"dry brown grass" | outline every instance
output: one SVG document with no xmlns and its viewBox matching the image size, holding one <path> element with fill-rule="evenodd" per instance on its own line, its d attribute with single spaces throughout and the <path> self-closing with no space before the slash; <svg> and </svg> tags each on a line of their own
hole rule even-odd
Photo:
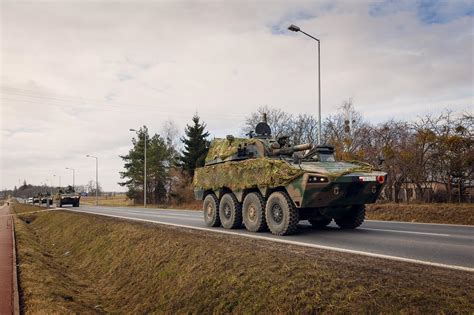
<svg viewBox="0 0 474 315">
<path fill-rule="evenodd" d="M 114 196 L 99 196 L 98 201 L 99 199 L 99 205 L 104 206 L 132 206 L 134 205 L 133 200 L 129 199 L 128 198 L 125 194 L 118 194 Z M 95 205 L 96 203 L 96 197 L 94 196 L 84 196 L 80 198 L 80 203 L 84 205 Z"/>
<path fill-rule="evenodd" d="M 15 202 L 12 203 L 12 204 L 14 208 L 14 212 L 18 214 L 30 212 L 33 212 L 46 210 L 46 208 L 29 204 L 23 204 Z"/>
<path fill-rule="evenodd" d="M 367 219 L 375 220 L 398 221 L 429 223 L 457 224 L 470 225 L 474 225 L 474 204 L 397 204 L 392 203 L 388 204 L 372 204 L 367 206 Z"/>
<path fill-rule="evenodd" d="M 19 218 L 15 220 L 20 262 L 20 283 L 22 290 L 22 308 L 25 313 L 151 313 L 337 313 L 471 313 L 474 308 L 474 278 L 467 273 L 328 251 L 312 249 L 218 234 L 120 220 L 91 215 L 54 211 L 39 214 L 28 224 Z"/>
<path fill-rule="evenodd" d="M 99 205 L 102 206 L 128 207 L 136 206 L 140 206 L 143 204 L 134 204 L 133 200 L 127 198 L 126 194 L 118 194 L 115 196 L 99 196 Z M 201 210 L 202 205 L 202 201 L 190 201 L 188 202 L 178 203 L 174 202 L 169 204 L 148 204 L 147 207 L 152 208 L 169 208 L 178 209 L 197 210 Z M 88 196 L 86 197 L 81 197 L 81 204 L 86 205 L 96 205 L 96 196 Z"/>
</svg>

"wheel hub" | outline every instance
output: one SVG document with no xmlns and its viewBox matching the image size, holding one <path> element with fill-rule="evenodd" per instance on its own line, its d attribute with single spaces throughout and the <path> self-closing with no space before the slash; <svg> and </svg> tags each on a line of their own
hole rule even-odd
<svg viewBox="0 0 474 315">
<path fill-rule="evenodd" d="M 273 220 L 277 223 L 281 223 L 283 220 L 283 212 L 281 208 L 278 204 L 276 204 L 272 206 L 271 211 L 272 216 Z"/>
<path fill-rule="evenodd" d="M 251 222 L 255 222 L 257 218 L 257 213 L 256 209 L 252 206 L 250 206 L 248 210 L 248 218 Z"/>
<path fill-rule="evenodd" d="M 207 207 L 206 212 L 207 216 L 210 218 L 212 217 L 214 212 L 213 208 L 211 204 L 210 203 Z"/>
<path fill-rule="evenodd" d="M 226 204 L 224 206 L 224 216 L 229 219 L 231 216 L 231 210 L 230 205 Z"/>
</svg>

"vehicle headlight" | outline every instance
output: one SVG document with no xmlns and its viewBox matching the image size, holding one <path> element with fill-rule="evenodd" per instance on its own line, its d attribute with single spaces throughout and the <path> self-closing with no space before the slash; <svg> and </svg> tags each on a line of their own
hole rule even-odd
<svg viewBox="0 0 474 315">
<path fill-rule="evenodd" d="M 326 183 L 328 182 L 328 178 L 327 177 L 319 176 L 309 176 L 308 179 L 308 183 Z"/>
</svg>

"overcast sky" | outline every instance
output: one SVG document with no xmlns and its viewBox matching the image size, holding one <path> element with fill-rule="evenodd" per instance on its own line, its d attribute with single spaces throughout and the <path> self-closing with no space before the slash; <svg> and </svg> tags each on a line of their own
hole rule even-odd
<svg viewBox="0 0 474 315">
<path fill-rule="evenodd" d="M 473 60 L 473 24 L 474 6 L 472 1 L 237 1 L 15 1 L 1 1 L 0 126 L 0 188 L 11 188 L 20 181 L 38 184 L 53 181 L 56 186 L 61 175 L 63 185 L 71 183 L 72 177 L 65 167 L 76 168 L 76 185 L 95 179 L 95 161 L 84 156 L 88 154 L 99 156 L 99 181 L 107 192 L 123 190 L 117 183 L 123 165 L 119 155 L 128 153 L 133 134 L 127 130 L 146 124 L 152 133 L 162 131 L 163 122 L 174 121 L 181 133 L 196 111 L 201 116 L 213 137 L 240 132 L 245 116 L 264 104 L 294 113 L 317 113 L 317 45 L 303 34 L 286 31 L 289 24 L 295 24 L 321 39 L 323 117 L 335 112 L 344 100 L 352 97 L 356 108 L 368 121 L 379 122 L 389 119 L 411 119 L 428 112 L 436 113 L 446 108 L 456 111 L 472 111 L 474 107 Z"/>
</svg>

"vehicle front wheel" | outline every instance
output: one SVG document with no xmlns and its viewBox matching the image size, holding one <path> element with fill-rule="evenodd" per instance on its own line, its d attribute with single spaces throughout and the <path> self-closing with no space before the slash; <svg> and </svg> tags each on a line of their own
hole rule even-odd
<svg viewBox="0 0 474 315">
<path fill-rule="evenodd" d="M 337 225 L 341 228 L 346 229 L 354 229 L 358 227 L 364 222 L 365 216 L 365 205 L 355 205 L 353 206 L 352 206 L 349 212 L 342 217 L 340 218 L 336 218 L 335 221 Z"/>
<path fill-rule="evenodd" d="M 242 227 L 242 207 L 233 193 L 226 193 L 221 199 L 219 207 L 219 215 L 221 222 L 222 226 L 227 229 L 234 229 Z"/>
<path fill-rule="evenodd" d="M 267 227 L 265 216 L 265 201 L 262 195 L 258 192 L 253 192 L 246 195 L 244 199 L 242 209 L 243 221 L 247 230 L 253 232 L 259 232 L 264 231 Z"/>
<path fill-rule="evenodd" d="M 213 194 L 208 194 L 205 198 L 203 202 L 203 211 L 205 224 L 210 227 L 216 227 L 220 225 L 221 224 L 219 216 L 219 201 L 215 194 L 211 193 Z"/>
<path fill-rule="evenodd" d="M 276 191 L 278 192 L 273 192 L 267 200 L 265 212 L 267 225 L 272 233 L 276 235 L 288 235 L 296 233 L 297 229 L 297 225 L 299 221 L 299 212 L 289 197 L 286 192 Z"/>
</svg>

